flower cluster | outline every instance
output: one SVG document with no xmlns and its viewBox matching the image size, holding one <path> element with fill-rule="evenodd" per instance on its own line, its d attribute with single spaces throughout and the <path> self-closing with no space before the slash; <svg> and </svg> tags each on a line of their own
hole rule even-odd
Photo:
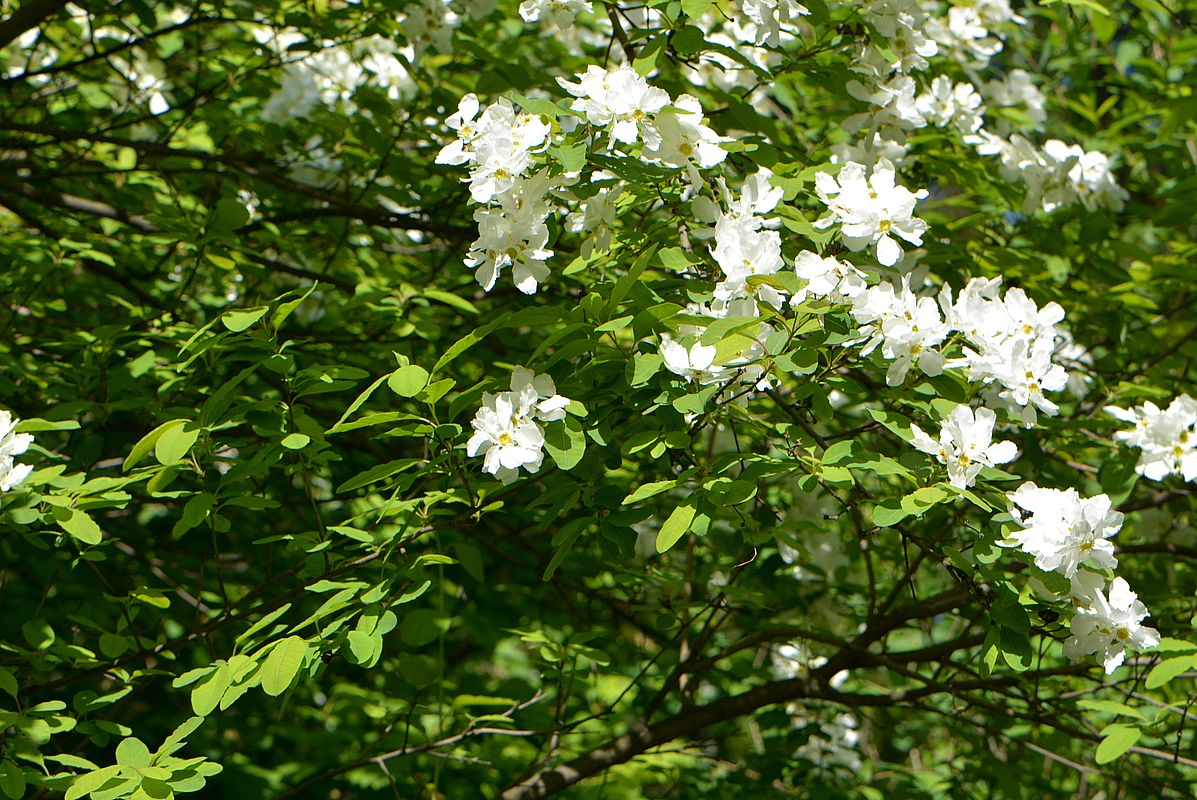
<svg viewBox="0 0 1197 800">
<path fill-rule="evenodd" d="M 914 75 L 929 68 L 931 58 L 944 53 L 960 64 L 972 82 L 1003 47 L 1001 30 L 1026 22 L 1012 11 L 1008 0 L 988 0 L 950 5 L 945 16 L 935 16 L 930 10 L 934 5 L 910 0 L 867 0 L 861 11 L 882 40 L 865 44 L 851 67 L 858 77 L 845 84 L 849 94 L 869 106 L 867 110 L 849 117 L 842 126 L 849 132 L 866 131 L 863 138 L 835 145 L 834 160 L 869 165 L 883 159 L 898 164 L 909 154 L 908 132 L 931 125 L 953 130 L 982 155 L 1000 155 L 1002 178 L 1026 184 L 1025 213 L 1041 208 L 1048 212 L 1079 201 L 1088 211 L 1100 208 L 1120 209 L 1128 195 L 1113 178 L 1106 155 L 1052 139 L 1039 148 L 1016 132 L 1008 137 L 1009 125 L 999 118 L 992 131 L 985 128 L 986 104 L 1001 108 L 1023 108 L 1033 128 L 1040 129 L 1045 118 L 1045 99 L 1026 71 L 1015 69 L 1002 77 L 981 83 L 955 81 L 946 75 L 935 75 L 923 89 Z"/>
<path fill-rule="evenodd" d="M 981 130 L 977 135 L 967 138 L 980 155 L 998 155 L 1003 177 L 1013 182 L 1022 182 L 1028 191 L 1022 210 L 1027 214 L 1039 207 L 1048 212 L 1079 202 L 1089 211 L 1100 209 L 1120 210 L 1129 196 L 1112 175 L 1109 157 L 1097 151 L 1087 151 L 1078 145 L 1070 145 L 1060 140 L 1050 139 L 1040 149 L 1016 132 L 1007 139 Z"/>
<path fill-rule="evenodd" d="M 589 0 L 523 0 L 519 7 L 520 16 L 525 22 L 530 23 L 541 21 L 549 28 L 568 29 L 573 26 L 577 15 L 581 13 L 592 13 L 593 8 Z"/>
<path fill-rule="evenodd" d="M 842 225 L 840 231 L 846 245 L 855 252 L 874 246 L 877 260 L 885 266 L 894 266 L 902 256 L 902 249 L 895 236 L 917 246 L 922 244 L 922 236 L 927 227 L 926 222 L 912 215 L 917 201 L 928 196 L 925 189 L 914 192 L 896 183 L 893 164 L 882 158 L 867 177 L 864 165 L 854 162 L 846 163 L 837 176 L 821 172 L 816 177 L 816 190 L 821 201 L 828 206 L 830 213 L 815 223 L 818 228 L 826 228 L 838 222 Z"/>
<path fill-rule="evenodd" d="M 483 470 L 506 484 L 514 481 L 521 466 L 531 473 L 537 472 L 543 461 L 544 432 L 540 423 L 562 420 L 570 400 L 557 394 L 552 379 L 546 375 L 537 375 L 527 368 L 517 366 L 511 375 L 511 389 L 497 394 L 484 393 L 481 406 L 472 422 L 474 433 L 466 445 L 469 457 L 483 455 Z"/>
<path fill-rule="evenodd" d="M 1065 652 L 1071 657 L 1100 652 L 1106 673 L 1110 673 L 1122 663 L 1127 648 L 1144 649 L 1158 644 L 1158 636 L 1154 630 L 1140 624 L 1147 611 L 1122 578 L 1115 578 L 1106 595 L 1104 582 L 1094 573 L 1080 571 L 1083 564 L 1104 570 L 1114 570 L 1118 564 L 1110 538 L 1121 529 L 1124 515 L 1112 509 L 1110 499 L 1104 494 L 1084 499 L 1073 489 L 1062 490 L 1040 487 L 1032 483 L 1025 483 L 1008 496 L 1012 504 L 1011 513 L 1019 529 L 1011 534 L 1010 540 L 1031 556 L 1040 569 L 1059 573 L 1073 582 L 1072 598 L 1078 609 L 1072 624 L 1072 637 L 1065 643 Z"/>
<path fill-rule="evenodd" d="M 1143 650 L 1155 647 L 1160 641 L 1157 631 L 1141 624 L 1142 619 L 1148 615 L 1147 609 L 1123 578 L 1115 577 L 1106 592 L 1099 588 L 1093 591 L 1078 609 L 1071 623 L 1072 636 L 1064 643 L 1064 654 L 1071 658 L 1097 653 L 1108 675 L 1123 663 L 1127 649 Z"/>
<path fill-rule="evenodd" d="M 938 442 L 933 439 L 916 425 L 911 425 L 914 436 L 912 443 L 917 449 L 934 457 L 947 467 L 949 481 L 952 485 L 962 489 L 972 486 L 981 469 L 1013 461 L 1018 455 L 1016 446 L 1010 441 L 992 442 L 992 436 L 997 414 L 985 407 L 974 410 L 967 406 L 957 405 L 949 414 L 943 425 Z"/>
<path fill-rule="evenodd" d="M 780 43 L 782 33 L 800 17 L 811 14 L 806 7 L 792 0 L 741 0 L 738 4 L 740 14 L 745 18 L 751 30 L 750 36 L 754 44 L 767 44 L 776 48 Z"/>
<path fill-rule="evenodd" d="M 259 42 L 275 50 L 283 57 L 292 59 L 284 66 L 279 87 L 267 101 L 262 110 L 262 119 L 281 125 L 292 119 L 308 117 L 316 108 L 344 104 L 347 111 L 354 108 L 351 98 L 360 84 L 368 80 L 386 91 L 390 99 L 395 100 L 411 96 L 417 89 L 405 66 L 400 49 L 390 40 L 380 36 L 367 37 L 345 45 L 328 41 L 295 59 L 287 49 L 305 42 L 305 36 L 298 31 L 290 30 L 279 31 L 263 27 L 255 29 L 255 35 Z"/>
<path fill-rule="evenodd" d="M 482 109 L 475 94 L 463 96 L 456 111 L 445 122 L 458 135 L 438 152 L 436 163 L 471 166 L 468 181 L 473 200 L 483 206 L 474 213 L 480 233 L 465 260 L 484 289 L 490 291 L 504 268 L 510 267 L 518 290 L 533 295 L 550 273 L 545 263 L 550 258 L 548 216 L 558 209 L 550 199 L 552 193 L 578 201 L 581 208 L 566 220 L 573 232 L 594 232 L 585 247 L 587 253 L 609 241 L 609 230 L 615 214 L 614 203 L 623 188 L 617 183 L 599 188 L 597 193 L 571 193 L 570 186 L 578 182 L 578 172 L 556 175 L 542 157 L 552 141 L 553 127 L 539 115 L 521 113 L 504 97 Z M 609 129 L 608 150 L 636 145 L 635 156 L 648 162 L 684 170 L 693 184 L 703 183 L 698 171 L 720 164 L 727 155 L 719 143 L 726 141 L 705 124 L 699 100 L 687 94 L 672 100 L 667 92 L 650 85 L 626 64 L 608 70 L 592 65 L 573 82 L 558 78 L 559 84 L 575 97 L 571 108 L 594 127 Z M 594 172 L 592 180 L 615 179 L 610 173 Z M 576 118 L 560 123 L 571 130 Z"/>
<path fill-rule="evenodd" d="M 472 198 L 482 205 L 474 214 L 480 233 L 466 257 L 466 264 L 476 270 L 475 277 L 485 290 L 491 291 L 504 267 L 510 267 L 517 289 L 532 295 L 549 273 L 545 262 L 553 253 L 546 248 L 550 235 L 545 221 L 552 209 L 546 199 L 551 187 L 545 170 L 529 175 L 534 156 L 547 146 L 552 129 L 540 116 L 517 112 L 509 100 L 501 99 L 482 109 L 476 96 L 469 93 L 461 99 L 457 111 L 445 122 L 458 136 L 442 148 L 435 159 L 438 164 L 469 164 L 471 168 L 468 178 Z"/>
<path fill-rule="evenodd" d="M 1038 411 L 1055 416 L 1059 407 L 1046 396 L 1045 392 L 1061 390 L 1068 384 L 1068 374 L 1056 360 L 1057 348 L 1067 340 L 1056 325 L 1064 319 L 1064 309 L 1053 301 L 1040 308 L 1019 288 L 1012 288 L 999 297 L 1001 279 L 973 278 L 952 300 L 950 288 L 941 289 L 940 302 L 950 327 L 962 333 L 969 344 L 963 348 L 963 356 L 948 363 L 949 367 L 964 367 L 968 379 L 985 384 L 988 404 L 1005 407 L 1020 414 L 1025 425 L 1034 425 Z"/>
<path fill-rule="evenodd" d="M 1104 410 L 1119 420 L 1134 425 L 1132 429 L 1115 433 L 1114 438 L 1142 451 L 1135 469 L 1137 473 L 1152 480 L 1160 481 L 1172 474 L 1179 474 L 1188 482 L 1197 481 L 1197 402 L 1184 393 L 1173 400 L 1164 410 L 1149 401 L 1131 410 L 1110 406 Z"/>
<path fill-rule="evenodd" d="M 647 161 L 687 169 L 693 182 L 701 182 L 696 169 L 707 169 L 722 162 L 727 154 L 719 145 L 725 140 L 703 123 L 703 111 L 697 98 L 685 93 L 673 101 L 667 92 L 651 85 L 627 64 L 608 70 L 591 64 L 585 72 L 577 75 L 576 83 L 558 77 L 558 83 L 575 98 L 570 108 L 584 116 L 589 125 L 599 128 L 610 128 L 608 150 L 619 144 L 630 145 L 643 141 L 640 157 Z"/>
<path fill-rule="evenodd" d="M 32 466 L 15 464 L 15 457 L 25 453 L 33 441 L 33 435 L 24 433 L 16 433 L 15 429 L 19 421 L 7 411 L 0 410 L 0 492 L 8 492 L 20 485 L 28 476 L 32 470 Z"/>
<path fill-rule="evenodd" d="M 933 298 L 915 294 L 910 287 L 909 276 L 905 276 L 898 288 L 888 281 L 872 286 L 852 299 L 852 316 L 861 325 L 860 335 L 866 342 L 862 354 L 867 355 L 880 345 L 882 355 L 892 362 L 887 370 L 886 383 L 895 387 L 904 381 L 911 366 L 916 364 L 923 373 L 929 376 L 936 376 L 942 373 L 945 363 L 944 355 L 937 349 L 950 332 Z"/>
</svg>

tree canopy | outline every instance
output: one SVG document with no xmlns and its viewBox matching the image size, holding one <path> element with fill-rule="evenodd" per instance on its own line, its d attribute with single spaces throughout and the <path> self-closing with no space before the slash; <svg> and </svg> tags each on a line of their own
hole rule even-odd
<svg viewBox="0 0 1197 800">
<path fill-rule="evenodd" d="M 180 3 L 13 0 L 0 5 L 0 689 L 0 793 L 9 798 L 405 798 L 796 797 L 899 798 L 1192 797 L 1197 790 L 1197 532 L 1196 314 L 1197 7 L 1185 0 L 863 0 L 655 0 L 641 4 L 585 0 L 196 0 Z"/>
</svg>

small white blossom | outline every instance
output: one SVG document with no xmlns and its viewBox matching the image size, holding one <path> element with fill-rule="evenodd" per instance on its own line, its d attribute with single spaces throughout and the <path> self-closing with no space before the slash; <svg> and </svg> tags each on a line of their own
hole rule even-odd
<svg viewBox="0 0 1197 800">
<path fill-rule="evenodd" d="M 940 463 L 946 465 L 951 485 L 963 489 L 972 486 L 978 474 L 983 467 L 1007 463 L 1015 459 L 1018 455 L 1016 446 L 1010 441 L 992 442 L 993 429 L 996 421 L 996 414 L 988 408 L 979 408 L 974 412 L 969 406 L 957 405 L 944 422 L 938 441 L 933 439 L 916 425 L 911 425 L 914 436 L 912 443 L 919 450 L 935 457 Z"/>
<path fill-rule="evenodd" d="M 9 411 L 0 410 L 0 492 L 8 492 L 19 486 L 33 470 L 32 465 L 15 464 L 15 457 L 25 453 L 34 440 L 31 434 L 14 432 L 19 420 L 13 417 Z"/>
<path fill-rule="evenodd" d="M 1185 393 L 1173 400 L 1166 409 L 1161 409 L 1150 401 L 1130 410 L 1109 406 L 1105 411 L 1118 419 L 1134 426 L 1131 430 L 1116 432 L 1113 437 L 1142 450 L 1136 469 L 1137 473 L 1152 480 L 1162 480 L 1172 474 L 1180 474 L 1186 482 L 1197 480 L 1197 402 Z"/>
<path fill-rule="evenodd" d="M 519 7 L 519 13 L 523 20 L 529 23 L 545 20 L 558 29 L 567 29 L 573 27 L 577 15 L 581 13 L 590 13 L 594 10 L 589 0 L 523 0 Z"/>
<path fill-rule="evenodd" d="M 1081 498 L 1075 489 L 1059 490 L 1039 487 L 1032 483 L 1025 483 L 1008 496 L 1013 505 L 1010 511 L 1021 528 L 1010 537 L 1021 549 L 1034 557 L 1036 566 L 1046 571 L 1056 571 L 1071 579 L 1084 562 L 1100 569 L 1113 569 L 1118 565 L 1110 539 L 1121 529 L 1123 514 L 1113 510 L 1108 496 L 1101 494 L 1088 498 Z M 1025 520 L 1018 509 L 1031 513 Z"/>
<path fill-rule="evenodd" d="M 913 192 L 896 183 L 893 165 L 882 158 L 873 169 L 871 176 L 866 177 L 863 165 L 853 162 L 847 163 L 836 177 L 822 172 L 816 175 L 816 191 L 831 213 L 816 223 L 816 227 L 826 228 L 838 221 L 845 244 L 856 252 L 875 245 L 878 261 L 885 266 L 895 265 L 903 253 L 894 235 L 914 245 L 921 245 L 923 233 L 927 227 L 925 221 L 913 216 L 916 203 L 928 194 L 926 189 Z"/>
<path fill-rule="evenodd" d="M 795 275 L 806 281 L 805 285 L 795 293 L 791 301 L 795 306 L 810 297 L 826 299 L 829 303 L 849 303 L 867 289 L 865 274 L 849 263 L 830 257 L 822 257 L 810 251 L 801 251 L 794 261 Z"/>
<path fill-rule="evenodd" d="M 662 162 L 674 166 L 686 167 L 691 170 L 692 181 L 696 184 L 701 183 L 695 168 L 707 169 L 720 163 L 726 158 L 726 151 L 720 146 L 721 142 L 730 140 L 720 136 L 703 123 L 703 111 L 697 98 L 687 94 L 679 96 L 672 106 L 664 109 L 655 116 L 655 124 L 660 140 L 644 148 L 642 155 L 646 160 Z"/>
<path fill-rule="evenodd" d="M 866 355 L 880 344 L 884 357 L 892 361 L 886 376 L 887 385 L 896 386 L 904 381 L 911 365 L 916 363 L 923 373 L 932 377 L 941 374 L 945 363 L 944 357 L 936 348 L 946 338 L 949 331 L 934 300 L 916 295 L 910 288 L 909 276 L 905 276 L 899 289 L 887 282 L 872 287 L 853 298 L 852 315 L 861 326 L 859 335 L 867 341 L 862 353 Z"/>
<path fill-rule="evenodd" d="M 590 124 L 600 127 L 611 127 L 611 146 L 616 142 L 631 144 L 641 139 L 650 147 L 659 143 L 659 136 L 651 117 L 671 102 L 668 93 L 650 85 L 627 64 L 609 70 L 593 65 L 579 75 L 577 83 L 558 78 L 558 83 L 575 98 L 571 108 L 585 115 Z"/>
<path fill-rule="evenodd" d="M 1097 590 L 1092 596 L 1092 606 L 1079 608 L 1071 623 L 1072 636 L 1064 643 L 1064 654 L 1070 658 L 1097 653 L 1107 674 L 1114 672 L 1124 661 L 1127 649 L 1143 650 L 1155 647 L 1160 641 L 1158 633 L 1155 629 L 1142 625 L 1142 619 L 1148 615 L 1148 610 L 1138 599 L 1125 580 L 1119 577 L 1113 580 L 1107 593 Z"/>
<path fill-rule="evenodd" d="M 714 363 L 718 350 L 713 346 L 707 346 L 696 342 L 688 348 L 670 338 L 663 336 L 659 348 L 665 367 L 674 373 L 698 384 L 708 384 L 722 381 L 726 378 L 724 367 Z"/>
<path fill-rule="evenodd" d="M 557 394 L 552 380 L 546 375 L 537 375 L 524 367 L 516 367 L 511 377 L 511 390 L 495 394 L 485 393 L 472 425 L 474 432 L 467 444 L 467 454 L 472 457 L 483 455 L 483 471 L 496 476 L 503 484 L 514 481 L 521 467 L 532 473 L 538 472 L 543 460 L 544 433 L 539 423 L 559 420 L 564 417 L 569 400 Z"/>
</svg>

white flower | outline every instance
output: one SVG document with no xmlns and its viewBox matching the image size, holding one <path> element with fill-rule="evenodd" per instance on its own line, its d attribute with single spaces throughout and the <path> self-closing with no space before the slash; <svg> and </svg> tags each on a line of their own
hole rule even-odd
<svg viewBox="0 0 1197 800">
<path fill-rule="evenodd" d="M 793 0 L 741 0 L 739 7 L 740 11 L 756 29 L 754 40 L 755 44 L 768 44 L 775 47 L 779 45 L 783 25 L 792 24 L 800 16 L 809 15 L 809 10 Z"/>
<path fill-rule="evenodd" d="M 659 348 L 664 364 L 670 371 L 695 383 L 708 384 L 722 381 L 726 377 L 724 367 L 714 364 L 718 350 L 713 346 L 706 346 L 696 342 L 689 348 L 663 335 Z"/>
<path fill-rule="evenodd" d="M 982 127 L 983 121 L 981 116 L 984 112 L 981 97 L 972 85 L 967 83 L 960 83 L 953 85 L 950 79 L 942 75 L 935 78 L 929 91 L 919 96 L 915 101 L 920 114 L 930 122 L 940 127 L 952 126 L 964 133 L 974 133 Z"/>
<path fill-rule="evenodd" d="M 877 124 L 872 127 L 895 126 L 899 128 L 921 128 L 927 124 L 917 102 L 915 94 L 917 87 L 912 77 L 903 75 L 894 77 L 886 81 L 877 81 L 868 85 L 858 80 L 849 80 L 845 86 L 846 91 L 853 97 L 874 107 L 869 118 Z M 857 124 L 850 124 L 848 129 L 856 129 Z M 857 122 L 864 122 L 863 117 Z"/>
<path fill-rule="evenodd" d="M 949 415 L 942 428 L 938 443 L 915 425 L 911 425 L 914 436 L 912 443 L 918 450 L 933 456 L 942 464 L 946 465 L 951 485 L 963 489 L 972 486 L 982 467 L 1008 463 L 1018 456 L 1016 447 L 1011 441 L 992 442 L 993 427 L 996 421 L 996 414 L 988 408 L 979 408 L 974 412 L 969 406 L 957 405 Z"/>
<path fill-rule="evenodd" d="M 1107 413 L 1134 426 L 1131 430 L 1117 432 L 1113 437 L 1142 450 L 1135 472 L 1152 480 L 1162 480 L 1172 474 L 1180 474 L 1186 482 L 1197 480 L 1197 402 L 1185 393 L 1174 399 L 1165 411 L 1149 401 L 1136 408 L 1127 410 L 1111 406 L 1105 409 Z"/>
<path fill-rule="evenodd" d="M 446 125 L 457 131 L 458 137 L 439 151 L 435 162 L 445 164 L 473 164 L 468 179 L 472 198 L 479 203 L 488 203 L 508 193 L 525 174 L 531 165 L 532 155 L 546 145 L 550 132 L 550 126 L 538 115 L 517 113 L 509 100 L 503 98 L 490 105 L 478 115 L 479 105 L 476 97 L 471 94 L 462 98 L 457 111 L 446 120 Z"/>
<path fill-rule="evenodd" d="M 808 297 L 823 298 L 832 303 L 841 303 L 850 302 L 866 290 L 865 274 L 850 264 L 831 257 L 822 257 L 810 251 L 801 251 L 794 261 L 795 274 L 806 281 L 806 285 L 797 291 L 790 301 L 796 306 Z"/>
<path fill-rule="evenodd" d="M 1141 620 L 1148 615 L 1148 610 L 1138 599 L 1125 580 L 1119 577 L 1113 580 L 1107 594 L 1099 590 L 1092 595 L 1092 607 L 1078 609 L 1071 623 L 1072 637 L 1064 643 L 1064 654 L 1070 658 L 1096 653 L 1101 660 L 1106 673 L 1110 674 L 1124 662 L 1126 649 L 1144 650 L 1158 645 L 1160 640 L 1156 630 L 1141 624 Z"/>
<path fill-rule="evenodd" d="M 19 420 L 13 417 L 9 411 L 0 410 L 0 492 L 8 492 L 20 485 L 32 471 L 32 465 L 15 465 L 15 457 L 25 453 L 34 440 L 31 434 L 14 432 Z"/>
<path fill-rule="evenodd" d="M 1025 106 L 1027 114 L 1035 129 L 1041 129 L 1046 119 L 1046 100 L 1043 94 L 1032 81 L 1029 73 L 1021 69 L 1013 69 L 1000 80 L 991 81 L 983 85 L 983 93 L 991 105 L 1006 107 Z"/>
<path fill-rule="evenodd" d="M 755 230 L 752 217 L 721 216 L 716 226 L 715 245 L 711 253 L 726 278 L 715 287 L 714 294 L 717 301 L 726 302 L 739 298 L 757 297 L 779 309 L 785 300 L 778 290 L 766 284 L 748 285 L 748 279 L 754 276 L 764 276 L 776 273 L 783 267 L 780 236 L 777 231 Z"/>
<path fill-rule="evenodd" d="M 566 227 L 570 232 L 588 234 L 581 247 L 581 255 L 587 259 L 596 250 L 603 250 L 610 246 L 617 216 L 616 203 L 624 191 L 624 186 L 621 182 L 614 185 L 599 188 L 597 192 L 581 201 L 579 210 L 569 214 L 566 220 Z M 591 174 L 591 182 L 615 179 L 614 175 L 600 171 Z"/>
<path fill-rule="evenodd" d="M 659 135 L 652 123 L 652 116 L 670 103 L 669 95 L 663 90 L 651 86 L 629 66 L 625 64 L 610 70 L 591 65 L 586 72 L 578 75 L 578 82 L 574 83 L 558 77 L 557 82 L 576 99 L 572 105 L 573 110 L 585 114 L 588 122 L 599 127 L 611 126 L 611 146 L 616 142 L 631 144 L 642 138 L 650 147 L 659 141 Z"/>
<path fill-rule="evenodd" d="M 577 15 L 581 13 L 591 13 L 593 9 L 589 0 L 523 0 L 519 7 L 519 14 L 525 22 L 531 23 L 546 19 L 554 26 L 561 29 L 566 29 L 573 26 Z"/>
<path fill-rule="evenodd" d="M 928 195 L 925 189 L 914 192 L 896 184 L 893 164 L 884 159 L 878 161 L 870 177 L 865 177 L 865 167 L 855 162 L 846 163 L 836 178 L 825 172 L 816 175 L 816 192 L 832 213 L 815 224 L 824 229 L 839 220 L 844 241 L 851 250 L 858 251 L 875 244 L 878 261 L 885 266 L 893 266 L 902 255 L 901 245 L 893 238 L 894 234 L 912 244 L 921 245 L 926 222 L 913 216 L 916 201 Z"/>
<path fill-rule="evenodd" d="M 546 375 L 537 375 L 524 367 L 516 367 L 511 376 L 511 391 L 483 394 L 482 403 L 472 423 L 474 432 L 467 444 L 467 454 L 472 457 L 482 454 L 484 471 L 495 476 L 505 484 L 516 479 L 520 466 L 532 473 L 538 472 L 543 460 L 544 432 L 538 423 L 563 419 L 569 399 L 555 393 L 553 381 Z"/>
<path fill-rule="evenodd" d="M 1032 483 L 1026 483 L 1007 496 L 1014 505 L 1031 513 L 1025 521 L 1015 507 L 1010 510 L 1021 529 L 1010 535 L 1021 549 L 1034 557 L 1036 566 L 1046 571 L 1056 571 L 1069 578 L 1074 576 L 1082 563 L 1092 564 L 1100 569 L 1114 569 L 1117 565 L 1113 544 L 1108 540 L 1120 530 L 1124 515 L 1113 510 L 1108 496 L 1100 494 L 1090 498 L 1081 498 L 1075 489 L 1059 490 L 1039 487 Z"/>
<path fill-rule="evenodd" d="M 520 396 L 513 392 L 504 392 L 497 395 L 485 393 L 482 399 L 483 404 L 472 423 L 475 432 L 467 444 L 467 453 L 471 456 L 484 455 L 483 470 L 498 477 L 505 484 L 514 480 L 521 465 L 532 473 L 537 472 L 542 464 L 544 436 L 543 431 L 527 413 Z"/>
<path fill-rule="evenodd" d="M 946 337 L 949 331 L 934 300 L 930 297 L 918 297 L 910 288 L 910 275 L 904 277 L 899 290 L 889 283 L 883 283 L 869 288 L 854 298 L 852 315 L 861 326 L 860 336 L 868 340 L 861 353 L 867 355 L 880 344 L 883 356 L 893 361 L 887 372 L 887 385 L 896 386 L 903 382 L 911 365 L 916 362 L 923 374 L 934 376 L 941 374 L 945 363 L 943 355 L 935 349 Z"/>
<path fill-rule="evenodd" d="M 530 398 L 530 414 L 536 419 L 543 422 L 556 421 L 565 418 L 565 409 L 570 403 L 569 399 L 556 393 L 555 384 L 547 373 L 538 375 L 526 367 L 518 366 L 513 369 L 510 382 L 511 390 L 516 393 Z"/>
<path fill-rule="evenodd" d="M 699 101 L 691 95 L 686 94 L 678 97 L 671 107 L 661 111 L 655 118 L 655 124 L 660 140 L 644 148 L 642 155 L 646 160 L 663 162 L 670 165 L 706 169 L 721 163 L 727 154 L 720 146 L 721 142 L 731 140 L 720 136 L 703 123 L 703 113 Z M 695 173 L 691 178 L 695 184 L 702 182 Z"/>
<path fill-rule="evenodd" d="M 1037 419 L 1037 410 L 1053 416 L 1059 411 L 1058 406 L 1046 397 L 1044 392 L 1061 390 L 1067 385 L 1068 377 L 1063 367 L 1052 362 L 1053 348 L 1047 340 L 1039 339 L 1030 344 L 1020 340 L 1015 340 L 1008 359 L 994 365 L 993 373 L 995 380 L 1004 387 L 997 394 L 997 398 L 1012 406 L 1021 408 L 1023 424 L 1028 427 L 1034 425 Z"/>
<path fill-rule="evenodd" d="M 322 92 L 315 73 L 301 63 L 292 63 L 284 67 L 279 89 L 272 95 L 262 109 L 263 120 L 280 124 L 290 119 L 306 117 L 322 100 Z"/>
</svg>

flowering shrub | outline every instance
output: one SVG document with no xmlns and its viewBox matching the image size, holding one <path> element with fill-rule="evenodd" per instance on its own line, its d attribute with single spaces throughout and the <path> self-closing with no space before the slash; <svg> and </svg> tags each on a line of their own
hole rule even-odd
<svg viewBox="0 0 1197 800">
<path fill-rule="evenodd" d="M 1189 797 L 1197 790 L 1194 750 L 1197 429 L 1192 302 L 1195 37 L 1177 4 L 984 0 L 674 0 L 640 5 L 573 0 L 73 5 L 35 0 L 0 11 L 3 159 L 0 193 L 6 331 L 0 400 L 0 698 L 0 793 L 9 798 L 320 797 L 911 797 Z"/>
</svg>

